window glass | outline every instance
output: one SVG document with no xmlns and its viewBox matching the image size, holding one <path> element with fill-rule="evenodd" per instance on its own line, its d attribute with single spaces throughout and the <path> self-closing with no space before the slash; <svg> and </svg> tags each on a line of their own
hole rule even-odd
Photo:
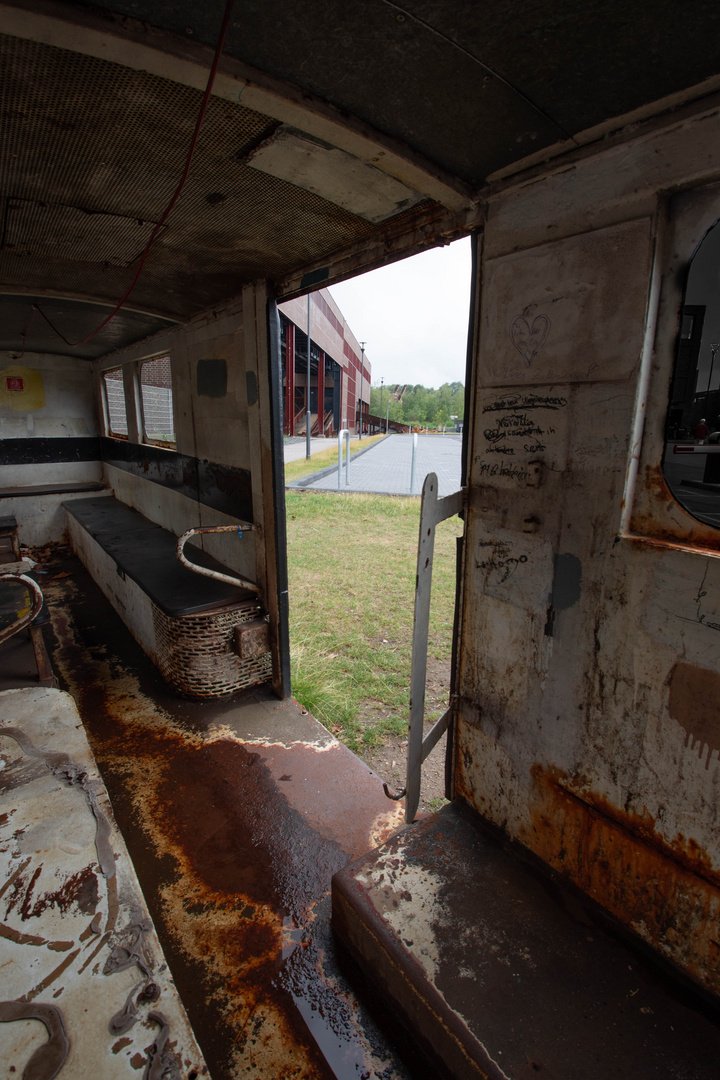
<svg viewBox="0 0 720 1080">
<path fill-rule="evenodd" d="M 104 373 L 103 377 L 107 407 L 108 427 L 108 434 L 115 437 L 128 438 L 128 428 L 122 369 L 118 368 Z"/>
<path fill-rule="evenodd" d="M 170 358 L 167 356 L 143 362 L 140 369 L 140 379 L 144 433 L 146 441 L 174 447 L 176 441 L 174 424 Z"/>
<path fill-rule="evenodd" d="M 705 236 L 690 263 L 679 330 L 676 359 L 670 395 L 663 466 L 664 477 L 674 496 L 687 511 L 703 522 L 720 527 L 720 225 L 716 224 Z"/>
</svg>

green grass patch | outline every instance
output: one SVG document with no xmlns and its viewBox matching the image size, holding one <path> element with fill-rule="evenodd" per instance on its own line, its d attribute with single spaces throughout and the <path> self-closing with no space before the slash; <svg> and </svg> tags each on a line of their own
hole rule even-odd
<svg viewBox="0 0 720 1080">
<path fill-rule="evenodd" d="M 325 468 L 337 464 L 338 458 L 337 440 L 334 440 L 330 447 L 313 454 L 310 459 L 304 458 L 285 464 L 285 483 L 301 479 Z M 351 458 L 360 450 L 367 448 L 386 436 L 380 434 L 360 440 L 354 439 L 350 440 Z"/>
<path fill-rule="evenodd" d="M 374 746 L 387 734 L 402 735 L 407 729 L 415 583 L 420 504 L 419 498 L 290 490 L 286 492 L 290 597 L 291 669 L 293 693 L 297 700 L 356 752 Z M 428 654 L 430 666 L 447 667 L 450 661 L 455 590 L 456 537 L 462 533 L 462 522 L 456 517 L 437 527 Z M 444 709 L 446 702 L 434 702 L 429 691 L 426 712 Z"/>
</svg>

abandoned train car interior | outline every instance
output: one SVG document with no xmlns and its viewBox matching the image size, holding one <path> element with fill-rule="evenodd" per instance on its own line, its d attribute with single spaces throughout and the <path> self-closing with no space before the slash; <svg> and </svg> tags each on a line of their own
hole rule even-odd
<svg viewBox="0 0 720 1080">
<path fill-rule="evenodd" d="M 462 0 L 173 0 L 0 0 L 1 97 L 0 402 L 0 1057 L 14 1076 L 78 1078 L 482 1078 L 496 1080 L 718 1080 L 720 1044 L 720 361 L 720 8 L 709 0 L 467 3 Z M 474 243 L 461 491 L 440 501 L 429 478 L 421 501 L 415 643 L 420 656 L 435 524 L 460 512 L 452 689 L 445 714 L 447 803 L 435 814 L 415 817 L 421 764 L 438 736 L 410 740 L 407 785 L 399 798 L 291 697 L 282 442 L 298 404 L 279 308 L 357 274 L 466 235 Z M 364 359 L 326 361 L 314 342 L 327 432 L 358 425 Z M 410 702 L 422 728 L 423 663 Z"/>
</svg>

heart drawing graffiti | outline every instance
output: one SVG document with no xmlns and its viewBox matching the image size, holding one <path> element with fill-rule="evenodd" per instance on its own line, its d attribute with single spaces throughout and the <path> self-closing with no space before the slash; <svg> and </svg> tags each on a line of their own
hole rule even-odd
<svg viewBox="0 0 720 1080">
<path fill-rule="evenodd" d="M 524 315 L 518 315 L 512 321 L 510 333 L 512 344 L 520 353 L 529 367 L 547 340 L 551 324 L 549 319 L 546 315 L 542 314 L 535 317 L 531 323 Z"/>
</svg>

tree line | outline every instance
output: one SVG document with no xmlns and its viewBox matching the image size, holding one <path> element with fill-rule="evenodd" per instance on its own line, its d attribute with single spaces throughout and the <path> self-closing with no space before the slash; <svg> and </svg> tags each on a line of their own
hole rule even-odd
<svg viewBox="0 0 720 1080">
<path fill-rule="evenodd" d="M 386 384 L 382 388 L 379 384 L 371 386 L 370 413 L 375 416 L 385 418 L 389 407 L 389 419 L 408 424 L 415 424 L 429 428 L 453 427 L 457 419 L 461 422 L 464 414 L 464 388 L 461 382 L 444 383 L 439 389 L 427 388 L 421 385 Z"/>
</svg>

